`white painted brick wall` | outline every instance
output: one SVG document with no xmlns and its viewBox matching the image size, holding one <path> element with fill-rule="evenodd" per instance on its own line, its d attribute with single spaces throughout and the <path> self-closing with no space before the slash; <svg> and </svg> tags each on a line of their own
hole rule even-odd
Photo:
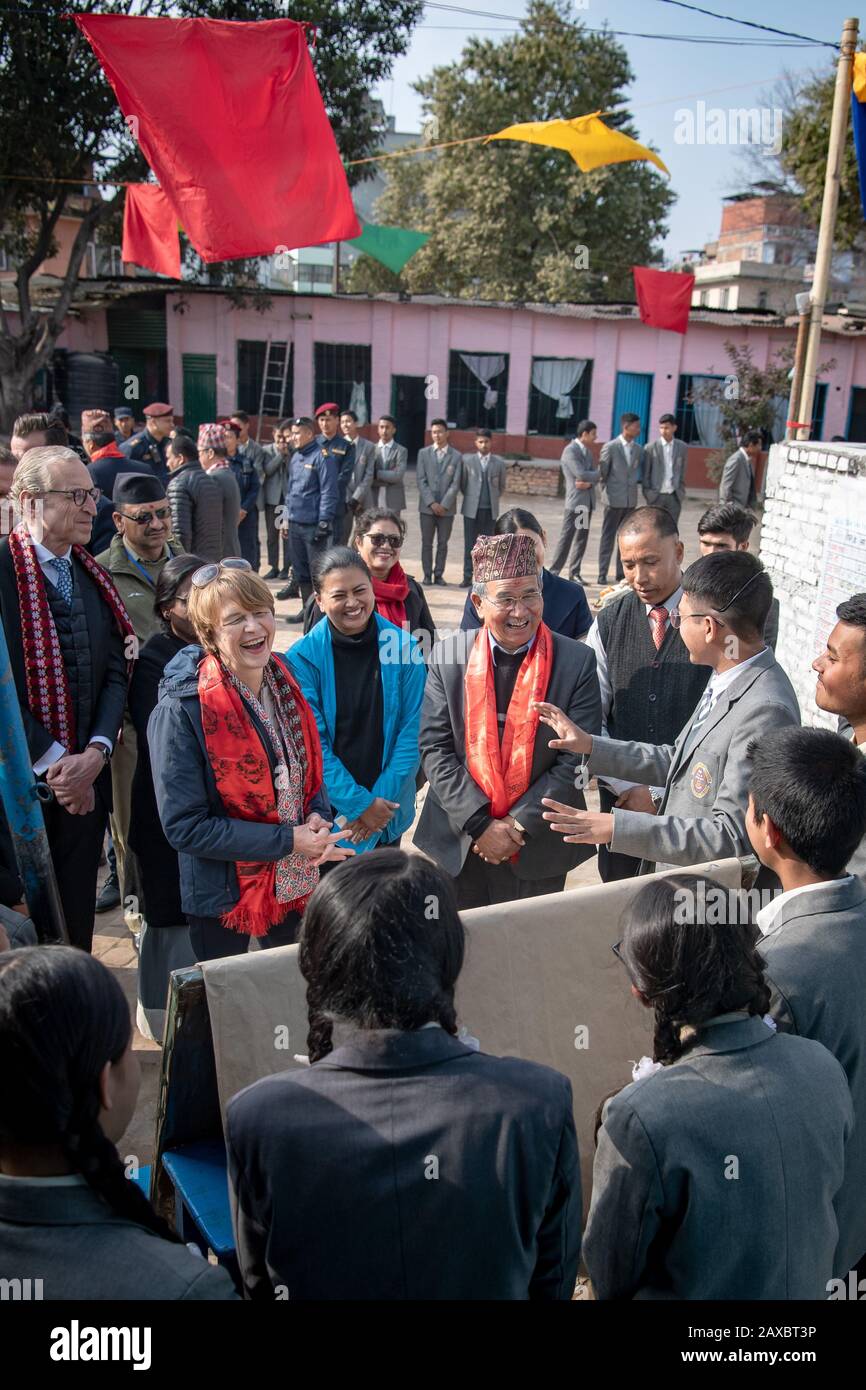
<svg viewBox="0 0 866 1390">
<path fill-rule="evenodd" d="M 835 728 L 837 720 L 817 709 L 814 701 L 815 675 L 810 666 L 826 635 L 817 620 L 830 508 L 840 477 L 855 480 L 852 516 L 866 527 L 866 449 L 860 446 L 805 442 L 773 445 L 770 452 L 759 556 L 769 572 L 780 604 L 780 624 L 776 655 L 792 681 L 800 702 L 804 723 Z M 851 592 L 866 592 L 866 565 L 861 579 Z"/>
</svg>

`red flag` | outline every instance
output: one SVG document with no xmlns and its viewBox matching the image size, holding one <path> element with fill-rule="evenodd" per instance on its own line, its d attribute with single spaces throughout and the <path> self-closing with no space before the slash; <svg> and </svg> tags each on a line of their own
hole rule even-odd
<svg viewBox="0 0 866 1390">
<path fill-rule="evenodd" d="M 154 184 L 131 184 L 126 187 L 123 230 L 122 260 L 179 280 L 181 270 L 177 218 L 171 205 L 161 188 Z"/>
<path fill-rule="evenodd" d="M 289 20 L 250 22 L 75 14 L 75 21 L 89 40 L 113 88 L 126 120 L 191 242 L 206 262 L 269 255 L 277 251 L 356 237 L 361 230 L 310 59 L 303 24 Z"/>
<path fill-rule="evenodd" d="M 689 273 L 661 271 L 657 269 L 633 266 L 633 273 L 640 318 L 646 325 L 686 334 L 689 314 L 695 277 Z"/>
</svg>

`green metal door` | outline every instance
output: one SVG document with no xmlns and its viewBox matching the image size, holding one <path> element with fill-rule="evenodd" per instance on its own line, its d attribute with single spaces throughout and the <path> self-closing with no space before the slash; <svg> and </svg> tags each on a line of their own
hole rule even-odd
<svg viewBox="0 0 866 1390">
<path fill-rule="evenodd" d="M 182 358 L 183 382 L 183 419 L 185 428 L 195 435 L 201 423 L 210 423 L 216 420 L 216 355 L 184 354 Z"/>
</svg>

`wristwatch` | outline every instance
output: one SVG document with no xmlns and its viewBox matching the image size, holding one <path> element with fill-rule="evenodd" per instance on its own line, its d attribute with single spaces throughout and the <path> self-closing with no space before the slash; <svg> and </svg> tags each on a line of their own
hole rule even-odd
<svg viewBox="0 0 866 1390">
<path fill-rule="evenodd" d="M 650 787 L 650 795 L 654 805 L 657 809 L 660 805 L 664 796 L 664 792 Z"/>
<path fill-rule="evenodd" d="M 88 744 L 88 748 L 95 748 L 100 752 L 103 758 L 103 763 L 106 767 L 110 762 L 113 750 L 103 743 L 98 741 L 95 741 Z"/>
</svg>

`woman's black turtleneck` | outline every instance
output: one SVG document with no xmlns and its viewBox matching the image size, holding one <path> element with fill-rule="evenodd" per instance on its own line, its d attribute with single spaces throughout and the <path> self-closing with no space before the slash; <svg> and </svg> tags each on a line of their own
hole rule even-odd
<svg viewBox="0 0 866 1390">
<path fill-rule="evenodd" d="M 333 652 L 336 695 L 336 713 L 333 751 L 359 785 L 372 789 L 382 770 L 383 746 L 383 697 L 378 642 L 378 629 L 374 614 L 364 631 L 356 636 L 347 636 L 339 632 L 328 618 Z"/>
</svg>

